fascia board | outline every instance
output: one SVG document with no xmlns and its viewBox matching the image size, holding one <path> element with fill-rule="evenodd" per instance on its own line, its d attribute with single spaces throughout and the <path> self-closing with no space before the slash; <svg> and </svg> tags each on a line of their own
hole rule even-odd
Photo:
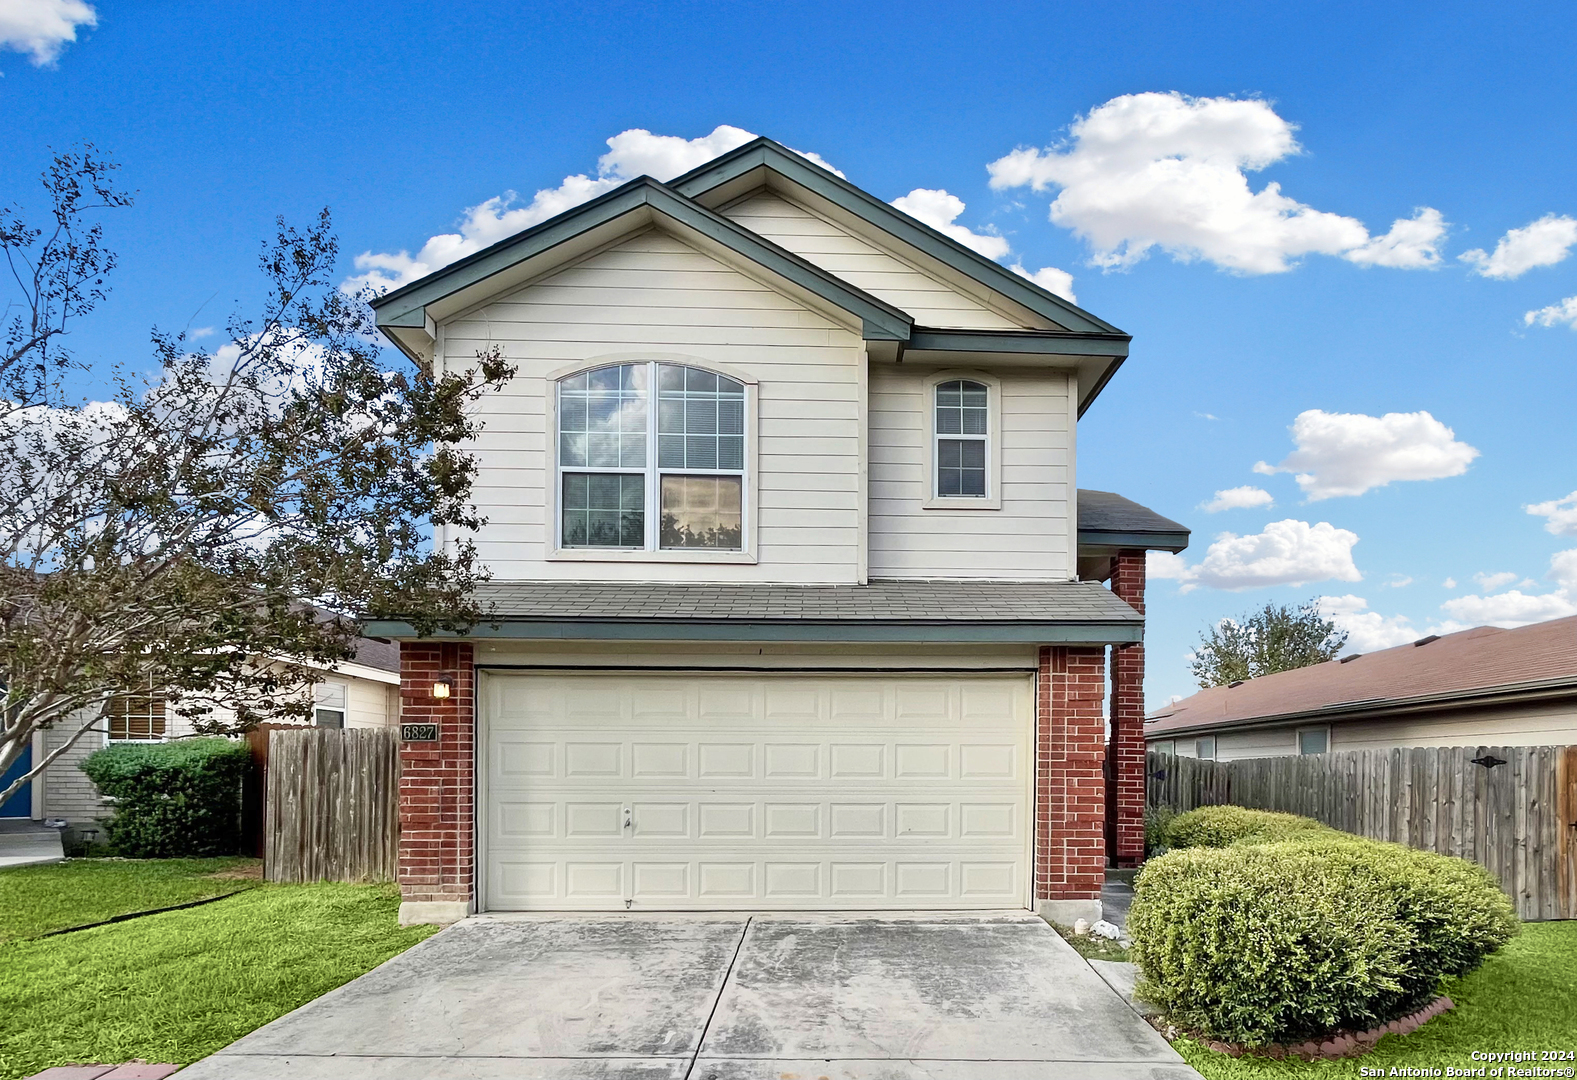
<svg viewBox="0 0 1577 1080">
<path fill-rule="evenodd" d="M 530 620 L 501 618 L 479 624 L 466 633 L 439 633 L 432 638 L 522 640 L 653 641 L 956 644 L 1069 644 L 1090 645 L 1123 644 L 1143 641 L 1143 621 L 1136 620 L 1107 623 L 1027 622 L 1000 623 L 938 622 L 842 622 L 715 620 Z M 369 636 L 408 640 L 419 639 L 410 624 L 396 621 L 371 621 L 362 632 Z"/>
<path fill-rule="evenodd" d="M 894 208 L 833 173 L 769 139 L 760 138 L 671 181 L 669 185 L 684 195 L 697 199 L 716 189 L 738 196 L 732 181 L 763 166 L 789 179 L 809 191 L 841 207 L 923 253 L 977 281 L 1010 300 L 1047 319 L 1076 331 L 1122 333 L 1118 328 Z"/>
<path fill-rule="evenodd" d="M 1190 532 L 1165 532 L 1145 533 L 1079 529 L 1078 534 L 1079 555 L 1107 555 L 1122 550 L 1159 550 L 1177 553 L 1187 549 Z"/>
<path fill-rule="evenodd" d="M 1017 331 L 970 330 L 915 327 L 905 354 L 929 352 L 1023 354 L 1090 357 L 1127 357 L 1131 338 L 1125 334 L 1087 333 L 1029 330 Z"/>
</svg>

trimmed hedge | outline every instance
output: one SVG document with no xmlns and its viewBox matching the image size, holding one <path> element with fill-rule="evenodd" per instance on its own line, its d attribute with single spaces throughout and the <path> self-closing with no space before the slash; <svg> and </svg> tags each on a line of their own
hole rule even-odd
<svg viewBox="0 0 1577 1080">
<path fill-rule="evenodd" d="M 1171 848 L 1220 847 L 1246 840 L 1265 842 L 1288 839 L 1314 832 L 1337 834 L 1334 830 L 1313 819 L 1292 814 L 1251 809 L 1228 805 L 1219 805 L 1199 808 L 1173 817 L 1166 827 L 1166 844 Z"/>
<path fill-rule="evenodd" d="M 205 857 L 237 854 L 240 847 L 241 784 L 251 759 L 246 744 L 222 738 L 199 738 L 160 743 L 121 743 L 98 750 L 78 766 L 104 795 L 115 798 L 115 814 L 105 825 L 107 838 L 116 854 L 136 858 Z"/>
<path fill-rule="evenodd" d="M 1226 845 L 1185 847 L 1149 861 L 1135 883 L 1136 894 L 1127 924 L 1144 984 L 1142 994 L 1183 1027 L 1250 1046 L 1307 1039 L 1339 1029 L 1373 1027 L 1411 1011 L 1438 993 L 1441 977 L 1465 974 L 1508 940 L 1518 929 L 1513 907 L 1487 870 L 1462 860 L 1357 837 L 1291 816 L 1215 806 L 1184 835 L 1228 841 Z"/>
</svg>

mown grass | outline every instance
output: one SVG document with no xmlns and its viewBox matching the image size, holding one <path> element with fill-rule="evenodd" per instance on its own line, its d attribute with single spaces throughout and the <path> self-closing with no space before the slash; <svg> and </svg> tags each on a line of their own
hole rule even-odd
<svg viewBox="0 0 1577 1080">
<path fill-rule="evenodd" d="M 318 885 L 262 885 L 216 903 L 49 938 L 11 941 L 0 949 L 0 1080 L 14 1080 L 53 1065 L 88 1062 L 117 1063 L 135 1059 L 186 1064 L 210 1054 L 247 1033 L 367 971 L 433 933 L 431 927 L 397 927 L 398 893 L 392 886 Z"/>
<path fill-rule="evenodd" d="M 0 943 L 36 937 L 58 930 L 100 922 L 117 916 L 183 904 L 258 885 L 257 879 L 241 876 L 257 866 L 258 860 L 235 858 L 147 860 L 75 859 L 60 863 L 0 869 Z"/>
<path fill-rule="evenodd" d="M 1208 1080 L 1298 1080 L 1302 1078 L 1357 1077 L 1365 1066 L 1387 1076 L 1392 1068 L 1474 1068 L 1486 1064 L 1470 1060 L 1473 1052 L 1577 1050 L 1577 922 L 1528 923 L 1517 937 L 1475 971 L 1446 985 L 1445 992 L 1457 1006 L 1408 1036 L 1385 1036 L 1373 1052 L 1358 1058 L 1316 1062 L 1276 1061 L 1252 1055 L 1237 1059 L 1211 1051 L 1193 1040 L 1179 1039 L 1173 1044 L 1187 1061 Z M 1572 1062 L 1548 1062 L 1545 1067 L 1568 1068 Z M 1523 1063 L 1521 1067 L 1537 1066 L 1537 1061 Z"/>
</svg>

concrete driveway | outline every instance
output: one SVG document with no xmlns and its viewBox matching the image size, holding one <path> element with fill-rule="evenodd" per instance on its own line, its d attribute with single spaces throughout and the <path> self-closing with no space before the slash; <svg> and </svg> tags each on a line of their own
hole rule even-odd
<svg viewBox="0 0 1577 1080">
<path fill-rule="evenodd" d="M 180 1073 L 183 1080 L 864 1080 L 1199 1080 L 1195 1072 L 1044 923 L 1031 915 L 762 916 L 487 916 L 464 921 Z"/>
</svg>

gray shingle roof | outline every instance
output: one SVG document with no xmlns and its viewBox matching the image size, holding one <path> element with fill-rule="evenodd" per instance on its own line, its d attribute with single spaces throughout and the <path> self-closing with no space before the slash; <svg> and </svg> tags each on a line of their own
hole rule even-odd
<svg viewBox="0 0 1577 1080">
<path fill-rule="evenodd" d="M 1078 531 L 1083 542 L 1090 533 L 1110 533 L 1155 536 L 1158 542 L 1151 546 L 1165 550 L 1180 550 L 1185 546 L 1190 529 L 1116 493 L 1080 488 L 1077 493 Z M 1175 543 L 1180 537 L 1181 545 Z"/>
<path fill-rule="evenodd" d="M 608 582 L 490 582 L 478 588 L 476 596 L 491 618 L 503 620 L 674 620 L 846 622 L 1035 623 L 1086 623 L 1142 625 L 1143 617 L 1104 587 L 1095 582 L 877 581 L 867 585 L 691 584 Z"/>
</svg>

